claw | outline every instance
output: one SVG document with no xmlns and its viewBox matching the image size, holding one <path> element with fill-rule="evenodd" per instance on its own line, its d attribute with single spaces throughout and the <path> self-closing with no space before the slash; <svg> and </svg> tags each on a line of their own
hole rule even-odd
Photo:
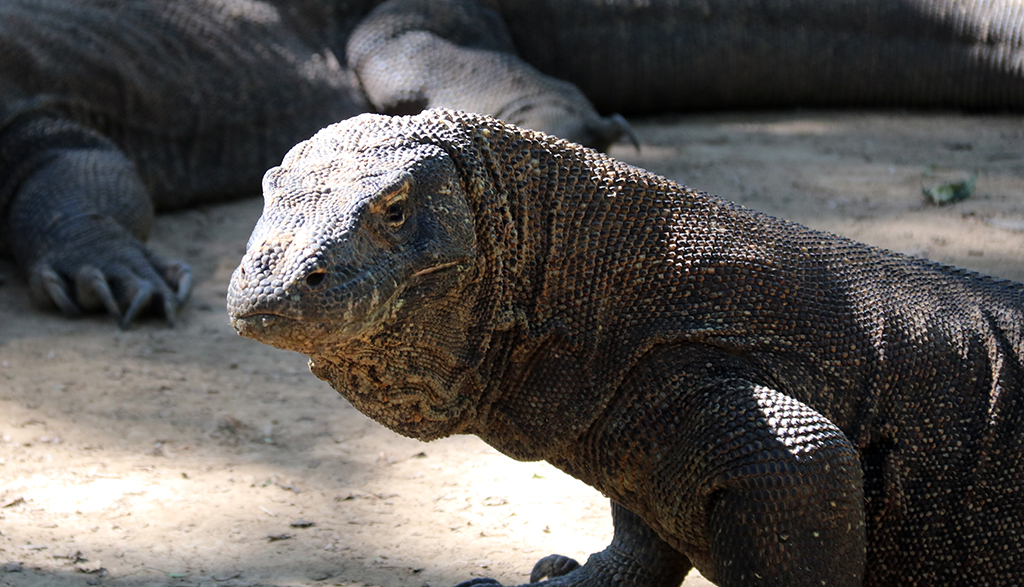
<svg viewBox="0 0 1024 587">
<path fill-rule="evenodd" d="M 177 324 L 176 315 L 177 309 L 186 302 L 191 292 L 193 276 L 190 266 L 186 263 L 179 261 L 168 262 L 156 255 L 150 253 L 149 258 L 168 285 L 173 289 L 172 295 L 163 297 L 163 305 L 164 313 L 169 325 L 173 327 Z"/>
<path fill-rule="evenodd" d="M 131 323 L 150 302 L 154 293 L 154 288 L 149 282 L 141 282 L 137 287 L 136 291 L 129 306 L 125 312 L 119 324 L 120 328 L 127 329 Z"/>
<path fill-rule="evenodd" d="M 179 304 L 176 298 L 170 298 L 164 297 L 164 314 L 169 326 L 174 327 L 177 325 L 176 311 Z"/>
<path fill-rule="evenodd" d="M 192 273 L 190 268 L 187 264 L 183 263 L 178 263 L 179 267 L 179 272 L 177 282 L 178 285 L 176 293 L 176 298 L 179 305 L 186 302 L 191 292 L 192 284 Z"/>
<path fill-rule="evenodd" d="M 606 151 L 613 144 L 620 141 L 625 135 L 638 151 L 640 150 L 640 142 L 638 136 L 624 117 L 619 114 L 613 114 L 606 117 L 600 117 L 587 121 L 580 137 L 575 137 L 570 133 L 563 132 L 561 136 L 571 139 L 601 151 Z"/>
<path fill-rule="evenodd" d="M 543 578 L 553 578 L 565 575 L 581 566 L 576 560 L 562 555 L 550 555 L 539 560 L 535 565 L 530 576 L 530 583 L 540 582 Z"/>
<path fill-rule="evenodd" d="M 109 314 L 120 320 L 121 314 L 120 308 L 106 278 L 98 268 L 88 265 L 81 268 L 75 278 L 78 302 L 85 310 L 91 310 L 103 306 Z"/>
<path fill-rule="evenodd" d="M 35 302 L 42 305 L 49 303 L 56 305 L 61 312 L 68 316 L 76 317 L 82 314 L 81 310 L 68 294 L 67 286 L 63 278 L 48 264 L 37 265 L 30 273 L 29 284 L 30 295 Z"/>
<path fill-rule="evenodd" d="M 187 300 L 191 292 L 192 284 L 192 272 L 190 267 L 187 263 L 180 261 L 169 261 L 154 253 L 147 251 L 147 258 L 164 280 L 167 283 L 175 290 L 175 295 L 178 305 L 184 304 Z"/>
<path fill-rule="evenodd" d="M 615 113 L 610 117 L 617 130 L 628 138 L 638 152 L 641 150 L 641 145 L 638 136 L 632 127 L 622 115 Z"/>
<path fill-rule="evenodd" d="M 187 299 L 191 291 L 192 283 L 192 273 L 188 264 L 178 261 L 168 261 L 159 255 L 143 249 L 146 264 L 138 264 L 127 274 L 118 279 L 122 286 L 121 304 L 129 304 L 118 326 L 124 330 L 151 305 L 159 303 L 169 325 L 173 327 L 177 324 L 177 310 Z M 130 297 L 130 301 L 125 300 Z"/>
</svg>

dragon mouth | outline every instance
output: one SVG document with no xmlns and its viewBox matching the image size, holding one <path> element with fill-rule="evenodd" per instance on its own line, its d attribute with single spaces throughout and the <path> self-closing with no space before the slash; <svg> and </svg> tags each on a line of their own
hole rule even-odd
<svg viewBox="0 0 1024 587">
<path fill-rule="evenodd" d="M 348 309 L 337 316 L 315 316 L 289 315 L 260 308 L 230 317 L 230 323 L 239 335 L 279 348 L 311 355 L 364 334 L 380 322 L 393 308 L 396 291 L 390 291 L 388 297 L 381 301 L 376 292 L 350 304 Z"/>
<path fill-rule="evenodd" d="M 371 272 L 364 271 L 337 285 L 335 289 L 348 292 L 348 302 L 331 313 L 312 313 L 289 307 L 268 308 L 269 304 L 260 307 L 238 308 L 233 313 L 229 302 L 230 323 L 239 335 L 279 348 L 311 355 L 371 332 L 380 327 L 403 305 L 399 298 L 406 289 L 402 284 L 410 281 L 422 284 L 461 270 L 466 266 L 457 260 L 429 266 L 401 279 L 395 277 L 395 270 L 390 271 L 382 278 L 375 278 Z"/>
<path fill-rule="evenodd" d="M 342 303 L 335 302 L 333 309 L 326 311 L 330 295 L 319 292 L 306 292 L 305 304 L 299 302 L 300 295 L 269 297 L 265 299 L 256 299 L 243 281 L 234 288 L 240 292 L 234 296 L 229 291 L 228 308 L 231 325 L 239 335 L 282 349 L 312 354 L 330 345 L 359 335 L 384 314 L 398 289 L 398 281 L 388 273 L 385 279 L 375 279 L 373 272 L 363 271 L 334 287 L 335 298 L 345 298 Z"/>
<path fill-rule="evenodd" d="M 320 346 L 329 332 L 327 325 L 323 323 L 312 322 L 270 313 L 259 313 L 249 315 L 231 316 L 231 324 L 238 334 L 281 349 L 295 351 L 308 354 Z"/>
<path fill-rule="evenodd" d="M 267 313 L 261 313 L 241 316 L 232 316 L 230 320 L 231 324 L 240 335 L 249 338 L 257 338 L 280 327 L 284 323 L 296 321 L 293 319 L 278 315 Z"/>
</svg>

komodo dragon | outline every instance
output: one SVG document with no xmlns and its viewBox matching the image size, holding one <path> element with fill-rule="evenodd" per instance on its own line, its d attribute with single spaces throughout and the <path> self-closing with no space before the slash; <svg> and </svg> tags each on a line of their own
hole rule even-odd
<svg viewBox="0 0 1024 587">
<path fill-rule="evenodd" d="M 861 585 L 884 586 L 1020 585 L 1024 571 L 1024 286 L 858 244 L 743 208 L 568 142 L 478 115 L 434 109 L 412 117 L 361 116 L 327 128 L 294 148 L 264 179 L 265 207 L 228 289 L 228 311 L 239 334 L 310 356 L 310 368 L 367 415 L 401 434 L 425 440 L 472 433 L 516 460 L 545 460 L 605 493 L 613 501 L 614 541 L 580 568 L 560 556 L 540 561 L 531 581 L 552 575 L 551 586 L 677 586 L 692 565 L 717 585 Z"/>
<path fill-rule="evenodd" d="M 977 0 L 644 0 L 390 0 L 373 0 L 0 0 L 0 253 L 10 254 L 28 278 L 33 299 L 69 313 L 104 309 L 127 324 L 152 302 L 172 320 L 192 281 L 186 263 L 159 258 L 142 245 L 155 209 L 166 210 L 257 191 L 259 179 L 291 146 L 330 123 L 369 109 L 400 114 L 438 105 L 481 112 L 600 147 L 624 131 L 620 118 L 598 116 L 585 94 L 604 112 L 640 113 L 698 108 L 804 106 L 933 106 L 983 110 L 1024 110 L 1024 2 Z"/>
</svg>

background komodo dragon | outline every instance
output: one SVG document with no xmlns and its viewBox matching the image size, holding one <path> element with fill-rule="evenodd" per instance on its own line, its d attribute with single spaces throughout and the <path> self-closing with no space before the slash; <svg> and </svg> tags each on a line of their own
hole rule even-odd
<svg viewBox="0 0 1024 587">
<path fill-rule="evenodd" d="M 577 88 L 532 69 L 575 83 L 604 112 L 640 113 L 697 108 L 827 105 L 955 107 L 976 110 L 1023 109 L 1024 97 L 1023 3 L 949 0 L 762 1 L 682 0 L 553 0 L 545 3 L 520 0 L 392 0 L 367 16 L 378 0 L 3 0 L 0 11 L 0 252 L 9 253 L 28 277 L 33 298 L 71 314 L 104 308 L 127 324 L 152 301 L 171 319 L 190 288 L 188 265 L 163 259 L 142 245 L 155 210 L 166 210 L 256 191 L 260 176 L 292 146 L 327 124 L 369 109 L 402 114 L 435 105 L 487 113 L 600 147 L 624 131 L 620 118 L 599 116 Z"/>
<path fill-rule="evenodd" d="M 862 245 L 749 210 L 561 140 L 475 115 L 435 109 L 414 117 L 363 116 L 329 127 L 293 149 L 265 178 L 265 206 L 229 288 L 228 310 L 239 334 L 310 356 L 310 367 L 361 411 L 399 433 L 424 440 L 460 433 L 476 434 L 503 453 L 520 460 L 544 459 L 602 491 L 614 501 L 615 541 L 578 570 L 558 556 L 541 562 L 532 580 L 569 571 L 548 585 L 678 585 L 691 565 L 719 585 L 1015 585 L 1024 569 L 1024 286 Z"/>
</svg>

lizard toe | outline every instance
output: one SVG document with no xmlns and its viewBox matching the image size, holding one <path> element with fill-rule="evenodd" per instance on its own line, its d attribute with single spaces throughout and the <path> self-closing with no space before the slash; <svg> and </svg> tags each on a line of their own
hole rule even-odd
<svg viewBox="0 0 1024 587">
<path fill-rule="evenodd" d="M 192 273 L 188 265 L 179 261 L 169 261 L 145 249 L 142 244 L 133 238 L 102 242 L 103 247 L 64 248 L 52 252 L 36 262 L 29 274 L 30 295 L 40 306 L 55 306 L 68 316 L 77 316 L 84 313 L 105 312 L 118 320 L 120 327 L 126 328 L 143 315 L 151 311 L 163 315 L 172 327 L 176 322 L 178 310 L 187 298 L 191 289 Z"/>
<path fill-rule="evenodd" d="M 96 311 L 103 309 L 116 318 L 121 319 L 121 310 L 105 275 L 97 267 L 90 265 L 84 265 L 76 273 L 74 281 L 76 286 L 76 297 L 81 308 L 86 311 Z"/>
<path fill-rule="evenodd" d="M 164 282 L 168 284 L 173 291 L 173 299 L 177 306 L 184 304 L 191 293 L 193 278 L 191 267 L 187 263 L 177 260 L 169 260 L 151 251 L 145 250 L 148 260 L 161 276 Z"/>
<path fill-rule="evenodd" d="M 157 257 L 137 244 L 138 248 L 78 270 L 78 304 L 88 311 L 105 308 L 109 314 L 118 319 L 120 328 L 127 328 L 144 314 L 152 310 L 162 313 L 171 327 L 176 324 L 176 313 L 181 304 L 180 295 L 187 295 L 187 289 L 182 291 L 181 284 L 188 288 L 191 281 L 191 273 L 186 264 L 177 264 L 163 261 L 153 262 Z M 177 283 L 168 281 L 166 277 L 176 271 L 181 273 Z"/>
<path fill-rule="evenodd" d="M 496 586 L 500 587 L 502 585 L 497 581 L 490 578 L 476 578 L 469 581 L 463 582 L 454 587 L 468 587 L 491 586 Z"/>
<path fill-rule="evenodd" d="M 154 295 L 154 288 L 151 283 L 144 281 L 140 281 L 133 284 L 133 289 L 128 306 L 119 324 L 122 329 L 128 328 L 134 319 L 140 315 L 144 308 L 148 307 Z"/>
<path fill-rule="evenodd" d="M 530 582 L 535 583 L 540 581 L 545 578 L 553 578 L 565 575 L 581 566 L 576 560 L 562 555 L 553 554 L 539 560 L 532 569 L 530 577 Z"/>
<path fill-rule="evenodd" d="M 31 300 L 39 306 L 48 307 L 56 306 L 64 314 L 71 317 L 81 316 L 82 311 L 71 295 L 67 283 L 61 275 L 48 263 L 43 262 L 35 265 L 29 272 L 29 289 Z"/>
</svg>

